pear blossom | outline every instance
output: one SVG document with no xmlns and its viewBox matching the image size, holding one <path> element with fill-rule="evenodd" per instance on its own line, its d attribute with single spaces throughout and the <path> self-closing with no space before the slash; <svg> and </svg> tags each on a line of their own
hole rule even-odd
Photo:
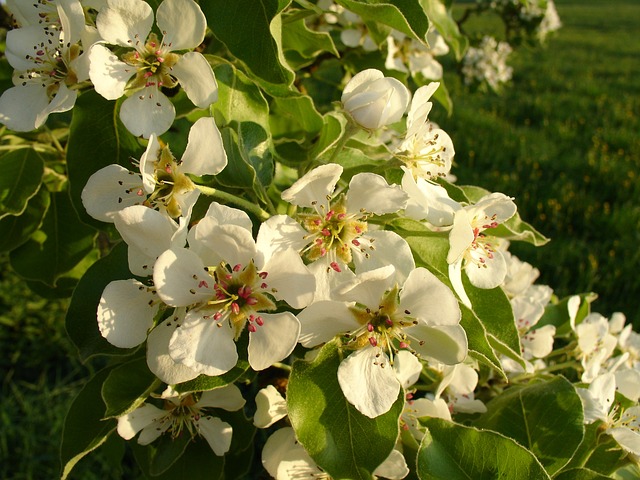
<svg viewBox="0 0 640 480">
<path fill-rule="evenodd" d="M 506 83 L 512 78 L 513 68 L 507 65 L 507 60 L 512 51 L 511 46 L 507 43 L 502 41 L 498 42 L 495 38 L 489 36 L 485 36 L 478 47 L 470 47 L 467 51 L 463 59 L 462 73 L 466 84 L 475 84 L 488 85 L 493 91 L 499 91 L 502 85 Z"/>
<path fill-rule="evenodd" d="M 256 404 L 256 412 L 254 416 L 254 425 L 259 428 L 267 428 L 282 418 L 288 415 L 286 400 L 273 385 L 270 385 L 260 390 L 256 396 L 255 400 Z"/>
<path fill-rule="evenodd" d="M 507 270 L 502 287 L 507 295 L 512 298 L 524 293 L 535 281 L 540 276 L 540 271 L 527 262 L 524 262 L 508 251 L 503 251 L 502 254 L 507 265 Z"/>
<path fill-rule="evenodd" d="M 197 434 L 205 438 L 215 455 L 222 456 L 229 450 L 232 436 L 232 426 L 209 413 L 210 408 L 219 408 L 229 411 L 236 411 L 243 407 L 245 402 L 238 388 L 233 383 L 217 389 L 203 392 L 199 395 L 191 393 L 187 394 L 179 394 L 169 387 L 163 393 L 160 397 L 163 402 L 164 408 L 160 408 L 151 403 L 144 403 L 136 409 L 118 418 L 117 432 L 123 439 L 130 440 L 139 432 L 138 443 L 142 445 L 149 445 L 167 431 L 174 438 L 188 433 L 192 438 Z"/>
<path fill-rule="evenodd" d="M 397 185 L 389 185 L 382 176 L 371 173 L 354 174 L 346 192 L 340 192 L 336 187 L 343 169 L 339 164 L 326 164 L 311 170 L 282 193 L 282 199 L 304 210 L 294 215 L 295 219 L 281 215 L 272 217 L 264 223 L 257 240 L 265 252 L 276 252 L 289 247 L 301 252 L 318 281 L 315 301 L 330 298 L 335 285 L 350 277 L 349 264 L 354 263 L 356 271 L 371 270 L 390 263 L 395 264 L 399 272 L 408 273 L 414 266 L 413 256 L 406 241 L 392 231 L 370 230 L 367 221 L 371 216 L 398 212 L 405 206 L 407 196 Z"/>
<path fill-rule="evenodd" d="M 415 178 L 413 172 L 408 168 L 404 166 L 400 168 L 405 172 L 402 178 L 402 187 L 409 197 L 407 203 L 405 210 L 405 216 L 412 219 L 423 222 L 432 230 L 437 231 L 450 230 L 453 225 L 454 216 L 456 211 L 462 209 L 462 205 L 450 198 L 445 188 L 439 185 L 426 180 L 420 177 Z"/>
<path fill-rule="evenodd" d="M 218 376 L 234 367 L 238 358 L 235 342 L 246 327 L 249 333 L 248 358 L 252 369 L 262 370 L 289 355 L 297 343 L 300 326 L 298 319 L 290 312 L 266 313 L 276 309 L 275 300 L 283 300 L 296 309 L 305 308 L 313 299 L 315 280 L 296 251 L 289 249 L 273 254 L 266 260 L 253 239 L 251 231 L 252 223 L 247 213 L 212 202 L 204 218 L 189 231 L 189 248 L 173 247 L 161 254 L 156 261 L 153 272 L 153 282 L 158 295 L 166 305 L 176 308 L 185 307 L 172 334 L 169 345 L 170 355 L 177 362 L 199 373 Z"/>
<path fill-rule="evenodd" d="M 435 398 L 437 399 L 444 395 L 447 399 L 447 404 L 451 412 L 478 413 L 483 413 L 487 411 L 486 407 L 483 402 L 474 398 L 474 391 L 478 383 L 478 374 L 476 370 L 473 366 L 466 363 L 460 363 L 455 365 L 434 365 L 442 372 L 442 378 L 435 393 Z"/>
<path fill-rule="evenodd" d="M 164 0 L 157 8 L 156 23 L 162 35 L 161 40 L 151 30 L 153 22 L 153 10 L 144 0 L 107 0 L 106 6 L 100 10 L 96 19 L 97 28 L 105 43 L 126 49 L 119 57 L 102 43 L 94 45 L 90 50 L 90 77 L 98 93 L 109 100 L 115 100 L 126 94 L 130 96 L 121 104 L 120 118 L 127 129 L 135 135 L 149 138 L 152 134 L 159 135 L 167 131 L 175 119 L 175 108 L 167 96 L 162 92 L 162 88 L 173 88 L 180 84 L 190 100 L 198 107 L 205 108 L 217 100 L 217 84 L 211 67 L 203 55 L 197 52 L 174 53 L 181 50 L 194 49 L 204 40 L 206 29 L 206 19 L 198 4 L 192 0 Z"/>
<path fill-rule="evenodd" d="M 338 370 L 338 380 L 346 399 L 365 415 L 374 418 L 388 411 L 396 399 L 402 385 L 397 374 L 391 366 L 398 351 L 405 350 L 424 359 L 435 359 L 447 364 L 456 364 L 465 359 L 467 352 L 467 340 L 465 330 L 459 325 L 461 314 L 457 301 L 450 289 L 425 268 L 414 268 L 402 284 L 398 285 L 395 268 L 391 265 L 358 274 L 350 281 L 345 282 L 336 292 L 336 300 L 316 301 L 299 314 L 301 325 L 300 343 L 306 347 L 314 347 L 330 340 L 339 334 L 344 340 L 346 350 L 354 351 L 342 361 Z"/>
<path fill-rule="evenodd" d="M 84 14 L 79 0 L 68 0 L 49 5 L 48 8 L 55 11 L 60 24 L 27 24 L 21 28 L 11 30 L 7 33 L 5 54 L 10 64 L 15 70 L 12 78 L 14 87 L 7 89 L 0 98 L 0 122 L 9 128 L 18 131 L 30 131 L 38 128 L 44 124 L 51 113 L 64 112 L 73 108 L 77 97 L 76 86 L 86 79 L 78 62 L 82 49 L 79 43 L 84 24 Z"/>
<path fill-rule="evenodd" d="M 502 284 L 506 276 L 507 268 L 503 255 L 498 249 L 493 246 L 493 241 L 485 232 L 496 227 L 513 216 L 516 212 L 516 206 L 512 199 L 501 193 L 492 193 L 481 198 L 477 203 L 461 208 L 455 212 L 453 226 L 449 233 L 450 248 L 446 258 L 449 265 L 449 276 L 455 291 L 466 306 L 471 307 L 471 303 L 463 287 L 461 275 L 464 269 L 471 283 L 476 287 L 487 289 L 494 288 Z"/>
<path fill-rule="evenodd" d="M 449 48 L 443 38 L 435 28 L 430 27 L 427 33 L 426 38 L 428 46 L 418 40 L 409 38 L 404 34 L 394 29 L 387 38 L 387 55 L 385 61 L 385 68 L 392 69 L 411 74 L 414 78 L 420 76 L 428 80 L 437 80 L 442 78 L 443 74 L 443 69 L 441 64 L 437 61 L 435 57 L 445 55 L 449 52 Z"/>
<path fill-rule="evenodd" d="M 592 381 L 603 372 L 604 363 L 612 356 L 617 344 L 617 338 L 609 332 L 609 324 L 607 318 L 598 313 L 593 312 L 586 317 L 579 324 L 575 325 L 575 317 L 570 317 L 572 329 L 574 330 L 578 343 L 577 356 L 583 368 L 583 372 L 581 376 L 582 381 L 588 383 Z"/>
<path fill-rule="evenodd" d="M 117 164 L 108 165 L 94 173 L 89 179 L 82 192 L 81 198 L 87 213 L 97 220 L 113 223 L 116 213 L 130 205 L 145 205 L 158 209 L 174 219 L 185 214 L 197 199 L 196 185 L 187 175 L 216 175 L 227 166 L 227 156 L 223 146 L 221 135 L 212 117 L 202 117 L 195 122 L 190 130 L 186 149 L 180 160 L 176 160 L 168 145 L 164 144 L 156 135 L 151 135 L 146 149 L 139 162 L 140 174 L 135 173 Z"/>
<path fill-rule="evenodd" d="M 374 69 L 367 69 L 353 76 L 344 89 L 341 99 L 344 109 L 350 115 L 354 122 L 365 129 L 374 130 L 399 121 L 402 117 L 409 103 L 410 93 L 406 86 L 396 79 L 391 77 L 385 77 L 381 71 Z"/>
</svg>

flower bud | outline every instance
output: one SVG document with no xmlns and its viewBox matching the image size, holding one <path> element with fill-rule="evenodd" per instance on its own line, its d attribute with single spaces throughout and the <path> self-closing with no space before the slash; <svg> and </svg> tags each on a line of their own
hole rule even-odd
<svg viewBox="0 0 640 480">
<path fill-rule="evenodd" d="M 346 85 L 341 98 L 344 108 L 351 116 L 355 122 L 365 129 L 375 129 L 400 121 L 409 103 L 410 93 L 406 86 L 395 78 L 385 77 L 381 71 L 374 69 L 367 69 L 355 75 Z"/>
</svg>

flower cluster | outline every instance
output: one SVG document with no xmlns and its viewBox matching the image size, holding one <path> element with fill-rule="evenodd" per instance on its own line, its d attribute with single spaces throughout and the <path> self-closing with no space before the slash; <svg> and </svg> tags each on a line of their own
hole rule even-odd
<svg viewBox="0 0 640 480">
<path fill-rule="evenodd" d="M 463 60 L 462 73 L 467 84 L 485 84 L 494 91 L 499 91 L 502 85 L 511 80 L 513 68 L 507 65 L 507 60 L 512 51 L 511 46 L 507 43 L 502 41 L 498 41 L 494 38 L 489 36 L 485 36 L 478 47 L 470 47 Z"/>
</svg>

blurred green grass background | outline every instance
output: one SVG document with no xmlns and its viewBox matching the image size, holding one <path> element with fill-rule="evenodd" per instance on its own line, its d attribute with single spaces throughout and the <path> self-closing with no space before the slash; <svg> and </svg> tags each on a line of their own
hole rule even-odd
<svg viewBox="0 0 640 480">
<path fill-rule="evenodd" d="M 555 0 L 564 27 L 541 48 L 521 48 L 511 57 L 515 79 L 501 96 L 469 93 L 454 74 L 448 73 L 446 81 L 454 101 L 454 113 L 450 118 L 436 105 L 431 116 L 451 134 L 457 152 L 455 172 L 461 184 L 475 184 L 514 196 L 522 217 L 553 240 L 546 247 L 536 248 L 513 243 L 512 252 L 541 269 L 540 282 L 552 286 L 559 296 L 592 290 L 601 295 L 592 308 L 606 315 L 622 310 L 640 328 L 640 278 L 636 273 L 640 265 L 640 187 L 638 183 L 640 153 L 640 0 Z M 3 388 L 0 394 L 0 479 L 59 479 L 58 447 L 66 410 L 91 370 L 80 364 L 63 328 L 65 301 L 48 301 L 26 291 L 24 285 L 11 274 L 5 257 L 0 260 L 0 362 Z M 84 480 L 138 477 L 120 460 L 123 452 L 115 446 L 80 462 L 71 478 Z M 499 23 L 485 19 L 483 25 L 495 25 Z"/>
</svg>

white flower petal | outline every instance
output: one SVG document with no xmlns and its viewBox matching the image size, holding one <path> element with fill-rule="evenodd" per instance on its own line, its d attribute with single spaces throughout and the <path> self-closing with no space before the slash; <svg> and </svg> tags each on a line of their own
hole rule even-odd
<svg viewBox="0 0 640 480">
<path fill-rule="evenodd" d="M 261 224 L 257 237 L 256 244 L 262 260 L 261 264 L 266 264 L 274 254 L 290 248 L 298 252 L 302 250 L 309 242 L 304 238 L 307 232 L 299 223 L 292 218 L 286 215 L 274 215 Z"/>
<path fill-rule="evenodd" d="M 144 342 L 147 336 L 147 331 L 152 327 L 154 318 L 158 310 L 157 296 L 136 279 L 111 281 L 105 288 L 102 294 L 97 310 L 98 327 L 103 337 L 112 344 L 120 348 L 132 348 Z"/>
<path fill-rule="evenodd" d="M 172 102 L 156 87 L 146 87 L 135 93 L 122 103 L 120 111 L 120 118 L 125 126 L 133 135 L 148 138 L 153 134 L 160 135 L 166 132 L 171 126 L 175 118 L 175 108 Z"/>
<path fill-rule="evenodd" d="M 412 271 L 404 284 L 400 293 L 400 309 L 409 311 L 411 316 L 428 325 L 458 325 L 462 316 L 457 300 L 451 290 L 433 274 L 427 269 L 420 267 Z"/>
<path fill-rule="evenodd" d="M 234 337 L 234 331 L 228 320 L 215 321 L 203 311 L 190 310 L 187 314 L 184 322 L 174 333 L 169 344 L 170 354 L 175 361 L 183 364 L 197 372 L 211 376 L 220 375 L 230 370 L 236 365 L 238 358 Z"/>
<path fill-rule="evenodd" d="M 142 429 L 138 438 L 138 443 L 141 445 L 148 445 L 154 441 L 161 436 L 164 432 L 168 430 L 172 423 L 170 419 L 165 417 L 158 421 Z"/>
<path fill-rule="evenodd" d="M 83 7 L 79 0 L 58 0 L 56 6 L 60 21 L 65 43 L 70 44 L 75 44 L 79 42 L 81 33 L 84 29 L 85 25 L 85 17 Z"/>
<path fill-rule="evenodd" d="M 410 472 L 405 459 L 403 455 L 400 451 L 393 449 L 387 459 L 374 470 L 373 474 L 376 476 L 391 480 L 399 480 L 405 478 Z"/>
<path fill-rule="evenodd" d="M 256 427 L 261 428 L 267 428 L 282 418 L 288 413 L 285 399 L 272 384 L 260 390 L 255 397 L 256 409 L 253 422 Z"/>
<path fill-rule="evenodd" d="M 314 276 L 305 265 L 297 252 L 291 249 L 288 249 L 281 252 L 274 254 L 269 261 L 269 262 L 261 269 L 269 275 L 264 279 L 267 284 L 269 289 L 275 288 L 273 295 L 278 299 L 283 299 L 292 307 L 298 309 L 304 308 L 312 302 L 316 288 L 316 282 Z"/>
<path fill-rule="evenodd" d="M 405 207 L 407 202 L 408 196 L 398 185 L 389 185 L 383 177 L 372 173 L 366 172 L 357 174 L 352 178 L 349 184 L 349 190 L 347 204 L 347 210 L 352 213 L 362 212 L 363 211 L 380 215 L 397 212 Z"/>
<path fill-rule="evenodd" d="M 345 283 L 354 279 L 356 275 L 342 263 L 340 271 L 335 271 L 331 265 L 331 260 L 329 256 L 324 256 L 308 265 L 309 269 L 314 276 L 316 281 L 316 290 L 314 294 L 314 303 L 323 300 L 332 300 L 336 299 L 336 292 L 339 287 Z"/>
<path fill-rule="evenodd" d="M 145 150 L 140 159 L 139 165 L 140 171 L 143 181 L 144 190 L 148 195 L 154 192 L 156 185 L 155 167 L 160 158 L 162 147 L 157 136 L 153 134 L 150 137 Z"/>
<path fill-rule="evenodd" d="M 74 107 L 77 97 L 77 91 L 69 89 L 64 83 L 60 82 L 58 88 L 57 92 L 46 108 L 37 115 L 36 120 L 36 129 L 46 122 L 49 114 L 69 111 Z"/>
<path fill-rule="evenodd" d="M 530 331 L 521 337 L 521 343 L 524 350 L 524 358 L 530 360 L 533 358 L 545 358 L 553 349 L 554 337 L 556 330 L 555 326 L 551 325 L 546 325 Z"/>
<path fill-rule="evenodd" d="M 188 306 L 207 301 L 214 296 L 213 281 L 201 260 L 195 253 L 187 249 L 174 247 L 160 255 L 155 263 L 153 275 L 154 284 L 161 299 L 169 305 L 177 307 Z"/>
<path fill-rule="evenodd" d="M 503 283 L 507 272 L 507 267 L 501 252 L 496 250 L 492 257 L 482 257 L 486 260 L 482 263 L 477 265 L 469 263 L 466 264 L 465 271 L 471 284 L 479 288 L 490 289 L 497 287 Z"/>
<path fill-rule="evenodd" d="M 470 300 L 467 295 L 462 282 L 462 259 L 453 263 L 449 264 L 448 273 L 453 289 L 458 296 L 461 302 L 467 307 L 471 309 L 472 305 Z"/>
<path fill-rule="evenodd" d="M 199 432 L 205 439 L 213 451 L 218 456 L 223 456 L 230 448 L 232 437 L 232 426 L 216 417 L 205 416 L 193 421 Z"/>
<path fill-rule="evenodd" d="M 386 290 L 392 287 L 395 280 L 395 269 L 392 265 L 389 265 L 370 271 L 363 272 L 341 286 L 336 293 L 339 298 L 348 301 L 354 301 L 371 308 L 377 308 L 382 297 Z"/>
<path fill-rule="evenodd" d="M 215 175 L 221 172 L 227 164 L 227 156 L 223 146 L 221 134 L 216 125 L 214 118 L 210 117 L 202 117 L 195 122 L 191 128 L 189 133 L 187 147 L 181 159 L 181 170 L 186 173 L 190 173 L 198 176 L 205 175 Z"/>
<path fill-rule="evenodd" d="M 465 330 L 459 325 L 444 325 L 436 327 L 432 327 L 424 325 L 415 325 L 404 330 L 412 340 L 411 345 L 420 355 L 432 358 L 447 365 L 453 365 L 461 362 L 467 357 L 468 346 L 466 334 Z"/>
<path fill-rule="evenodd" d="M 7 126 L 9 129 L 21 132 L 25 132 L 34 130 L 39 127 L 38 120 L 40 113 L 46 109 L 49 103 L 49 99 L 44 88 L 39 85 L 31 84 L 9 88 L 5 91 L 0 98 L 0 122 Z"/>
<path fill-rule="evenodd" d="M 399 350 L 394 358 L 393 368 L 396 374 L 397 379 L 399 380 L 403 388 L 407 389 L 417 381 L 422 371 L 423 365 L 417 357 L 411 353 L 405 350 Z"/>
<path fill-rule="evenodd" d="M 222 387 L 203 392 L 199 401 L 196 403 L 199 408 L 209 407 L 212 408 L 220 408 L 229 411 L 236 411 L 242 408 L 246 403 L 238 387 L 233 384 L 229 384 Z"/>
<path fill-rule="evenodd" d="M 227 225 L 209 225 L 208 236 L 201 236 L 206 231 L 203 227 L 197 231 L 196 237 L 199 241 L 195 243 L 190 241 L 191 250 L 198 254 L 203 261 L 209 266 L 216 266 L 222 261 L 233 267 L 236 265 L 247 266 L 256 256 L 256 246 L 251 233 L 243 227 L 237 225 L 229 224 Z"/>
<path fill-rule="evenodd" d="M 197 52 L 189 52 L 184 54 L 172 68 L 171 74 L 176 77 L 186 94 L 193 104 L 201 108 L 206 108 L 218 100 L 218 85 L 213 71 L 211 66 L 203 55 Z"/>
<path fill-rule="evenodd" d="M 146 197 L 141 196 L 142 179 L 125 168 L 117 164 L 111 164 L 97 171 L 90 177 L 81 194 L 82 203 L 89 215 L 98 220 L 105 222 L 112 222 L 115 214 L 127 207 L 141 204 Z"/>
<path fill-rule="evenodd" d="M 163 43 L 172 51 L 196 48 L 204 40 L 207 24 L 205 16 L 197 3 L 191 0 L 164 0 L 158 7 L 156 13 L 156 22 L 161 32 L 164 32 Z"/>
<path fill-rule="evenodd" d="M 470 215 L 466 209 L 460 209 L 455 212 L 453 222 L 453 227 L 449 234 L 449 240 L 450 246 L 446 261 L 450 264 L 460 261 L 464 254 L 470 247 L 475 238 Z"/>
<path fill-rule="evenodd" d="M 357 274 L 373 270 L 388 265 L 393 265 L 395 268 L 395 278 L 398 283 L 404 283 L 408 275 L 415 267 L 415 263 L 411 249 L 405 239 L 394 232 L 383 230 L 376 230 L 368 232 L 365 236 L 357 238 L 360 244 L 358 248 L 352 248 L 353 258 Z"/>
<path fill-rule="evenodd" d="M 282 192 L 281 197 L 283 200 L 297 206 L 306 207 L 312 207 L 317 203 L 322 204 L 326 203 L 326 197 L 332 194 L 335 187 L 343 171 L 343 167 L 337 164 L 326 164 L 313 169 L 300 178 L 289 188 Z"/>
<path fill-rule="evenodd" d="M 175 330 L 178 326 L 178 322 L 182 320 L 184 316 L 184 309 L 181 314 L 176 313 L 170 318 L 159 323 L 149 334 L 147 340 L 147 364 L 149 368 L 160 380 L 169 385 L 173 385 L 191 380 L 197 377 L 199 373 L 182 364 L 175 362 L 171 357 L 169 353 L 169 342 Z"/>
<path fill-rule="evenodd" d="M 175 222 L 158 211 L 152 209 L 142 205 L 132 205 L 114 213 L 113 218 L 114 224 L 125 241 L 130 246 L 136 248 L 147 256 L 154 259 L 170 247 L 171 239 L 178 227 Z"/>
<path fill-rule="evenodd" d="M 168 415 L 167 411 L 150 404 L 143 404 L 142 406 L 129 413 L 118 418 L 118 422 L 117 431 L 120 436 L 126 440 L 132 439 L 139 431 L 148 426 L 159 421 Z"/>
<path fill-rule="evenodd" d="M 640 397 L 640 371 L 634 368 L 632 369 L 619 370 L 615 372 L 616 384 L 619 392 L 626 397 L 635 402 L 637 402 Z"/>
<path fill-rule="evenodd" d="M 368 346 L 350 355 L 342 361 L 338 369 L 338 380 L 343 393 L 348 401 L 360 412 L 369 418 L 374 418 L 389 411 L 398 396 L 401 387 L 387 356 L 380 348 Z"/>
<path fill-rule="evenodd" d="M 253 369 L 258 371 L 263 370 L 280 361 L 287 357 L 293 350 L 297 344 L 300 331 L 300 323 L 296 317 L 290 312 L 282 312 L 273 314 L 261 313 L 260 316 L 265 323 L 261 326 L 256 326 L 256 332 L 249 332 L 248 359 L 250 364 Z"/>
<path fill-rule="evenodd" d="M 139 0 L 109 0 L 104 8 L 101 9 L 96 19 L 96 25 L 101 36 L 107 43 L 115 44 L 120 46 L 134 48 L 143 48 L 140 44 L 144 44 L 153 24 L 153 10 L 146 2 Z"/>
<path fill-rule="evenodd" d="M 33 25 L 9 30 L 6 35 L 6 44 L 5 55 L 11 66 L 17 71 L 27 71 L 33 69 L 37 71 L 50 71 L 47 68 L 34 59 L 34 51 L 43 46 L 44 50 L 48 50 L 49 41 L 53 42 L 53 46 L 57 46 L 60 36 L 57 32 L 50 38 L 46 31 L 39 25 Z"/>
<path fill-rule="evenodd" d="M 623 427 L 606 429 L 606 432 L 613 437 L 624 450 L 636 456 L 640 455 L 640 434 L 636 431 Z"/>
<path fill-rule="evenodd" d="M 324 300 L 312 304 L 297 315 L 301 325 L 301 329 L 299 341 L 304 347 L 313 347 L 330 340 L 337 334 L 350 332 L 355 330 L 360 326 L 350 310 L 351 303 L 339 302 Z"/>
<path fill-rule="evenodd" d="M 89 76 L 94 86 L 95 91 L 108 100 L 114 100 L 118 99 L 124 95 L 125 88 L 129 80 L 135 73 L 131 67 L 118 59 L 118 57 L 102 44 L 94 44 L 89 50 L 87 54 L 89 59 Z"/>
<path fill-rule="evenodd" d="M 431 97 L 440 86 L 440 82 L 432 82 L 419 88 L 414 92 L 410 107 L 407 116 L 407 131 L 406 136 L 409 137 L 416 134 L 427 121 L 433 104 L 429 101 Z"/>
</svg>

